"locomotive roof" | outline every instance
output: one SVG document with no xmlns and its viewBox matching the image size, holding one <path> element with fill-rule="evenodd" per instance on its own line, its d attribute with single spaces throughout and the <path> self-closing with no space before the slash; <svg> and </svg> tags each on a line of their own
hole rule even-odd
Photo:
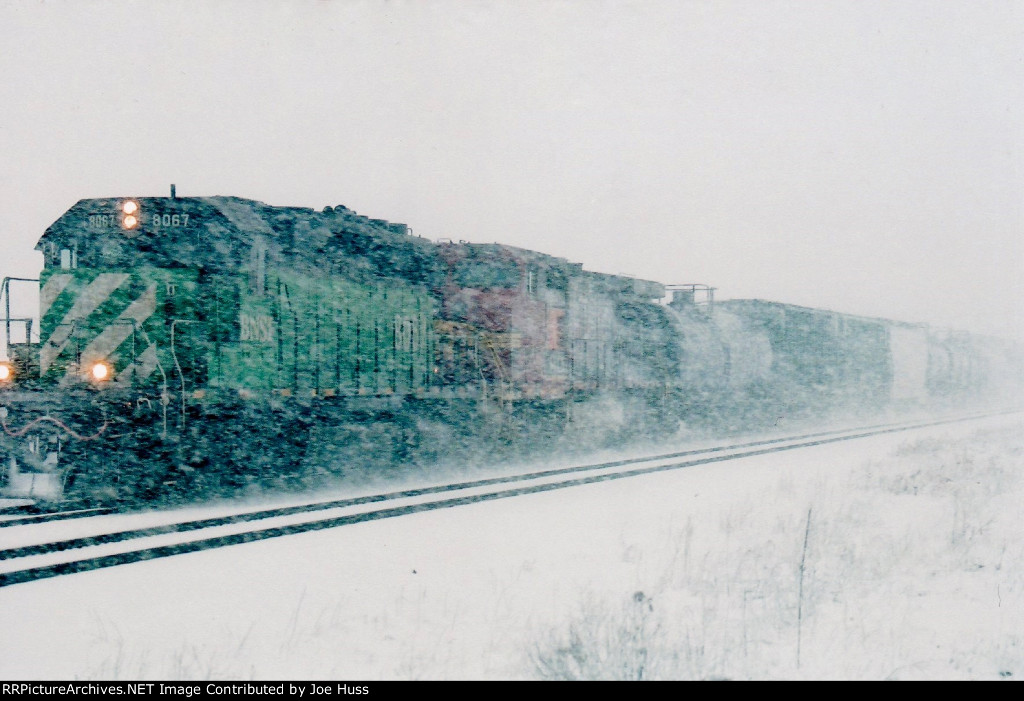
<svg viewBox="0 0 1024 701">
<path fill-rule="evenodd" d="M 882 324 L 890 326 L 900 326 L 910 328 L 926 328 L 928 324 L 901 321 L 878 317 L 871 317 L 845 313 L 835 311 L 761 299 L 729 299 L 715 302 L 716 306 L 720 305 L 725 308 L 735 310 L 745 309 L 749 310 L 756 309 L 764 311 L 773 310 L 780 312 L 793 311 L 819 316 L 828 316 L 868 323 Z"/>
<path fill-rule="evenodd" d="M 324 212 L 317 212 L 311 208 L 272 206 L 259 201 L 229 196 L 206 197 L 140 197 L 96 198 L 80 200 L 44 231 L 37 248 L 53 236 L 88 233 L 100 237 L 112 233 L 120 233 L 130 239 L 157 232 L 166 233 L 171 224 L 155 223 L 153 216 L 189 215 L 192 223 L 176 225 L 186 229 L 220 227 L 218 233 L 250 238 L 256 233 L 276 237 L 291 224 L 303 221 L 313 225 L 327 226 L 330 222 L 342 220 L 348 228 L 371 230 L 383 234 L 408 234 L 408 226 L 362 216 L 344 206 L 325 208 Z M 130 201 L 137 203 L 139 225 L 130 231 L 121 225 L 122 205 Z"/>
<path fill-rule="evenodd" d="M 343 257 L 351 274 L 385 274 L 397 260 L 399 269 L 410 267 L 407 259 L 429 257 L 433 244 L 409 234 L 407 225 L 368 218 L 340 205 L 320 212 L 305 207 L 279 207 L 244 198 L 219 196 L 211 197 L 146 197 L 81 199 L 46 230 L 35 247 L 44 253 L 47 267 L 58 264 L 60 248 L 75 248 L 80 265 L 90 267 L 129 267 L 147 264 L 162 267 L 192 266 L 233 271 L 246 260 L 251 247 L 258 242 L 267 247 L 270 256 L 306 262 L 313 269 L 334 268 Z M 124 226 L 124 204 L 136 203 L 135 227 Z M 354 261 L 354 251 L 377 261 Z"/>
<path fill-rule="evenodd" d="M 562 270 L 574 276 L 582 276 L 611 285 L 626 284 L 644 296 L 655 297 L 663 294 L 661 283 L 583 270 L 581 264 L 536 251 L 495 243 L 446 242 L 437 244 L 416 236 L 403 224 L 365 217 L 342 205 L 318 211 L 307 207 L 273 206 L 260 201 L 230 196 L 205 197 L 130 197 L 82 199 L 64 213 L 41 236 L 35 248 L 43 252 L 46 268 L 61 265 L 60 249 L 76 250 L 77 264 L 83 267 L 129 268 L 147 264 L 156 267 L 198 267 L 215 271 L 234 271 L 247 264 L 253 245 L 265 246 L 270 260 L 308 266 L 311 274 L 328 271 L 355 279 L 397 277 L 434 289 L 444 283 L 445 259 L 471 257 L 504 258 Z M 124 204 L 135 203 L 135 227 L 124 226 Z"/>
</svg>

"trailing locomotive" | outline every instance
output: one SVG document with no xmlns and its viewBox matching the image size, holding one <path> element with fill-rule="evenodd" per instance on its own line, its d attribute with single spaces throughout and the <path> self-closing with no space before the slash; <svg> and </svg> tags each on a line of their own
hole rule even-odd
<svg viewBox="0 0 1024 701">
<path fill-rule="evenodd" d="M 512 456 L 581 439 L 614 443 L 694 425 L 722 430 L 761 425 L 781 415 L 924 401 L 985 391 L 1002 378 L 1017 352 L 912 325 L 753 300 L 714 302 L 711 287 L 660 283 L 588 271 L 564 259 L 503 245 L 426 241 L 401 224 L 366 218 L 341 205 L 322 210 L 275 206 L 233 197 L 178 198 L 172 196 L 81 200 L 49 227 L 37 243 L 45 264 L 38 280 L 4 280 L 8 311 L 13 287 L 38 284 L 39 320 L 5 318 L 7 361 L 0 366 L 0 446 L 6 494 L 119 503 L 202 498 L 268 489 L 311 488 L 337 479 L 384 475 L 484 455 Z"/>
</svg>

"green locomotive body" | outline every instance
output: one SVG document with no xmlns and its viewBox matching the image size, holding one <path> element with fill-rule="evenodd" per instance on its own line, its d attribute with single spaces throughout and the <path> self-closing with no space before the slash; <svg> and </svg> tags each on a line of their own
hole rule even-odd
<svg viewBox="0 0 1024 701">
<path fill-rule="evenodd" d="M 112 201 L 84 201 L 49 229 L 39 246 L 48 260 L 40 278 L 40 342 L 38 357 L 41 386 L 87 384 L 94 364 L 108 363 L 111 385 L 190 391 L 216 389 L 364 394 L 420 392 L 430 385 L 434 305 L 426 290 L 397 277 L 345 276 L 344 271 L 299 267 L 303 256 L 280 256 L 268 261 L 269 245 L 258 238 L 249 247 L 206 252 L 195 242 L 214 233 L 222 244 L 229 232 L 240 239 L 252 232 L 226 228 L 224 213 L 214 206 L 181 205 L 192 213 L 169 215 L 167 202 L 155 207 L 152 198 L 135 200 L 139 222 L 127 237 L 116 219 L 88 211 L 111 209 Z M 146 221 L 183 222 L 170 230 Z M 136 250 L 125 252 L 126 239 Z M 239 206 L 229 210 L 239 218 Z"/>
</svg>

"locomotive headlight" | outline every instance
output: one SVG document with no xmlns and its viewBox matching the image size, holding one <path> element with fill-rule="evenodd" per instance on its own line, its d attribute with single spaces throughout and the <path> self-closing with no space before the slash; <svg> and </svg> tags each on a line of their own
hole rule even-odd
<svg viewBox="0 0 1024 701">
<path fill-rule="evenodd" d="M 14 373 L 12 365 L 7 362 L 0 362 L 0 383 L 7 383 L 13 379 Z"/>
<path fill-rule="evenodd" d="M 90 375 L 93 380 L 100 382 L 109 379 L 111 373 L 111 369 L 109 365 L 103 362 L 96 362 L 90 369 Z"/>
<path fill-rule="evenodd" d="M 130 230 L 136 228 L 139 223 L 137 215 L 139 211 L 139 203 L 133 200 L 127 200 L 122 203 L 121 208 L 124 215 L 121 220 L 124 228 Z"/>
</svg>

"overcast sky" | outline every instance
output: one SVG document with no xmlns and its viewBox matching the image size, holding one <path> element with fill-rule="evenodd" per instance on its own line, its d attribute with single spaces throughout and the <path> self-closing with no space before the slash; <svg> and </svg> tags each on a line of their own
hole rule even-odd
<svg viewBox="0 0 1024 701">
<path fill-rule="evenodd" d="M 510 244 L 565 256 L 598 271 L 632 274 L 668 283 L 703 282 L 719 287 L 721 297 L 753 297 L 1024 338 L 1024 214 L 1024 2 L 768 1 L 706 2 L 355 1 L 49 2 L 0 0 L 0 234 L 4 243 L 3 275 L 35 275 L 42 262 L 32 248 L 43 230 L 81 197 L 165 195 L 174 181 L 180 195 L 236 195 L 280 205 L 326 206 L 342 203 L 370 216 L 408 223 L 418 235 Z"/>
</svg>

